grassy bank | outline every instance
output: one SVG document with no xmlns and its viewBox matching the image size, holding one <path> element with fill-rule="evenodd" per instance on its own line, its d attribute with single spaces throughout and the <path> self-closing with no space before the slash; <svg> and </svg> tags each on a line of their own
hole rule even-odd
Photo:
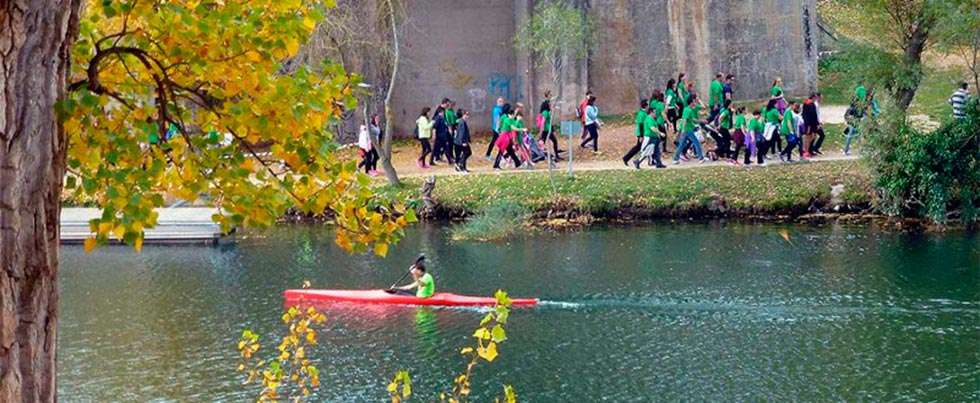
<svg viewBox="0 0 980 403">
<path fill-rule="evenodd" d="M 467 216 L 499 203 L 519 205 L 537 217 L 568 217 L 586 214 L 599 218 L 648 217 L 696 217 L 708 215 L 746 216 L 759 215 L 797 215 L 806 213 L 811 206 L 826 206 L 831 200 L 831 186 L 837 184 L 845 185 L 840 198 L 844 204 L 859 207 L 870 204 L 869 175 L 865 166 L 856 160 L 745 168 L 718 166 L 690 169 L 644 170 L 615 170 L 576 172 L 574 179 L 556 171 L 553 185 L 546 172 L 525 172 L 500 174 L 439 177 L 433 196 L 438 205 L 436 214 L 442 218 Z M 421 178 L 407 178 L 405 187 L 398 191 L 410 198 L 417 198 Z"/>
</svg>

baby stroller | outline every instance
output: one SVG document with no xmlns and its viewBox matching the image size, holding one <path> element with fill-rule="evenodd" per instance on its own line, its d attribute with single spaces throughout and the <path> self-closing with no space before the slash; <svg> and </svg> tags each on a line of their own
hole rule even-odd
<svg viewBox="0 0 980 403">
<path fill-rule="evenodd" d="M 524 133 L 522 140 L 523 146 L 528 150 L 531 162 L 536 163 L 544 160 L 547 158 L 547 154 L 543 152 L 537 140 L 529 133 Z"/>
</svg>

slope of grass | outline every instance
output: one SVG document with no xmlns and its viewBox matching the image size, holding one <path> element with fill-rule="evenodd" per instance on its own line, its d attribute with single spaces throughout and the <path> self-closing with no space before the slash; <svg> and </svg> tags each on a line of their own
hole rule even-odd
<svg viewBox="0 0 980 403">
<path fill-rule="evenodd" d="M 638 211 L 650 214 L 675 216 L 696 215 L 716 207 L 721 200 L 727 208 L 743 214 L 778 214 L 805 210 L 813 200 L 829 201 L 832 184 L 845 185 L 844 201 L 850 204 L 866 204 L 870 202 L 868 170 L 858 160 L 773 166 L 764 168 L 737 168 L 728 166 L 667 170 L 617 170 L 580 172 L 571 177 L 561 174 L 555 176 L 554 192 L 547 173 L 538 172 L 440 177 L 433 195 L 442 209 L 471 214 L 483 211 L 496 204 L 515 205 L 539 214 L 551 211 L 567 211 L 603 216 L 615 215 L 622 211 Z M 416 198 L 420 179 L 410 177 L 400 192 L 407 197 Z"/>
</svg>

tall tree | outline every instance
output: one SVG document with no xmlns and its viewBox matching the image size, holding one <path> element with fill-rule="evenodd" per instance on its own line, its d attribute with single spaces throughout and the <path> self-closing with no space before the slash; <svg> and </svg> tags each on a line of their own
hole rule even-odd
<svg viewBox="0 0 980 403">
<path fill-rule="evenodd" d="M 337 145 L 325 127 L 357 104 L 353 94 L 359 79 L 333 64 L 322 64 L 315 70 L 302 66 L 285 75 L 282 61 L 294 56 L 323 16 L 319 0 L 105 1 L 88 6 L 80 17 L 80 0 L 20 0 L 4 2 L 0 14 L 4 98 L 0 102 L 0 299 L 0 401 L 54 401 L 59 209 L 63 183 L 72 196 L 94 201 L 103 208 L 103 215 L 90 223 L 95 236 L 85 242 L 86 251 L 115 237 L 140 248 L 144 229 L 156 224 L 155 208 L 163 206 L 165 196 L 194 201 L 205 194 L 221 212 L 213 218 L 224 226 L 272 224 L 288 207 L 315 214 L 329 212 L 337 225 L 337 244 L 348 250 L 384 255 L 414 217 L 403 205 L 378 198 L 370 190 L 368 177 L 357 174 L 355 164 L 336 156 Z"/>
<path fill-rule="evenodd" d="M 67 149 L 66 133 L 57 122 L 54 105 L 66 96 L 70 49 L 78 33 L 80 0 L 20 0 L 4 1 L 0 7 L 0 48 L 2 52 L 0 97 L 0 402 L 37 402 L 54 401 L 56 392 L 55 343 L 57 338 L 58 296 L 57 285 L 60 199 Z"/>
<path fill-rule="evenodd" d="M 972 75 L 975 94 L 980 95 L 980 5 L 968 2 L 951 1 L 948 5 L 948 18 L 939 26 L 938 39 L 940 49 L 948 55 L 954 55 L 960 57 L 966 65 Z"/>
<path fill-rule="evenodd" d="M 550 69 L 551 76 L 557 99 L 562 100 L 565 75 L 568 66 L 586 57 L 592 38 L 591 21 L 583 11 L 564 0 L 550 0 L 537 3 L 531 15 L 519 29 L 514 38 L 514 43 L 518 50 L 527 51 L 533 53 L 532 60 L 542 59 Z"/>
<path fill-rule="evenodd" d="M 934 31 L 948 19 L 949 4 L 954 3 L 963 3 L 975 0 L 822 0 L 819 4 L 822 16 L 833 24 L 837 29 L 850 35 L 857 40 L 854 44 L 855 66 L 869 81 L 880 84 L 892 95 L 899 110 L 904 112 L 911 104 L 924 75 L 922 57 L 935 41 Z"/>
</svg>

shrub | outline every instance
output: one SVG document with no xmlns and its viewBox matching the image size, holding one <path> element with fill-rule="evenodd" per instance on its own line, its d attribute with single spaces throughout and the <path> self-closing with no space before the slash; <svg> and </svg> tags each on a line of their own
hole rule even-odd
<svg viewBox="0 0 980 403">
<path fill-rule="evenodd" d="M 945 224 L 950 216 L 958 212 L 963 222 L 969 225 L 977 222 L 977 207 L 980 202 L 980 166 L 977 161 L 980 154 L 980 102 L 975 98 L 968 106 L 967 119 L 948 122 L 936 130 L 928 133 L 919 131 L 909 125 L 903 113 L 891 113 L 884 115 L 880 121 L 869 121 L 867 127 L 868 139 L 867 154 L 874 176 L 874 185 L 879 196 L 878 207 L 887 214 L 925 217 L 937 224 Z"/>
<path fill-rule="evenodd" d="M 512 200 L 502 200 L 484 207 L 479 213 L 471 217 L 461 224 L 455 226 L 452 230 L 452 240 L 471 240 L 486 241 L 503 239 L 513 235 L 523 228 L 523 224 L 529 213 L 528 208 Z"/>
</svg>

